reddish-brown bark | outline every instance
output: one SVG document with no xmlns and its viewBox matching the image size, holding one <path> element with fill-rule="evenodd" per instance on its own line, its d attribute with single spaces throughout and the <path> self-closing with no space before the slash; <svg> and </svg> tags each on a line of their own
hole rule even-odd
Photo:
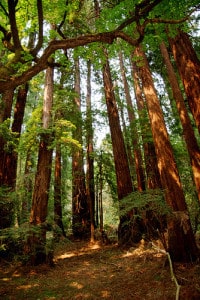
<svg viewBox="0 0 200 300">
<path fill-rule="evenodd" d="M 185 105 L 183 96 L 178 83 L 172 64 L 171 64 L 168 52 L 164 43 L 163 41 L 160 45 L 161 51 L 166 67 L 168 74 L 169 81 L 172 88 L 173 98 L 175 99 L 176 105 L 179 115 L 183 130 L 183 137 L 185 140 L 190 159 L 193 175 L 194 182 L 196 186 L 196 189 L 199 201 L 200 201 L 200 149 L 197 142 L 191 122 Z M 200 84 L 199 87 L 200 89 Z"/>
<path fill-rule="evenodd" d="M 155 152 L 155 148 L 154 144 L 152 140 L 152 134 L 151 132 L 149 120 L 147 116 L 147 109 L 143 98 L 143 94 L 141 86 L 141 84 L 139 76 L 139 70 L 136 63 L 134 59 L 134 53 L 133 51 L 132 64 L 132 74 L 134 82 L 134 87 L 136 102 L 138 110 L 141 130 L 143 145 L 144 153 L 145 167 L 147 179 L 147 186 L 150 190 L 151 189 L 161 188 L 160 174 L 159 174 L 156 154 Z"/>
<path fill-rule="evenodd" d="M 124 88 L 126 99 L 128 114 L 129 121 L 130 123 L 131 133 L 131 137 L 133 148 L 134 158 L 136 171 L 137 181 L 137 189 L 140 191 L 145 190 L 145 176 L 144 172 L 142 159 L 142 155 L 138 140 L 138 135 L 136 126 L 134 125 L 135 119 L 134 110 L 130 93 L 128 82 L 125 73 L 125 68 L 124 66 L 122 53 L 120 51 L 119 55 L 120 67 Z"/>
<path fill-rule="evenodd" d="M 115 168 L 117 183 L 117 189 L 118 197 L 119 201 L 128 195 L 133 191 L 132 181 L 129 168 L 128 159 L 125 146 L 123 135 L 121 129 L 118 111 L 114 91 L 107 51 L 104 49 L 105 58 L 105 62 L 103 66 L 103 75 L 104 87 L 107 109 L 110 130 L 112 143 Z M 120 244 L 124 244 L 131 243 L 137 240 L 140 233 L 139 228 L 136 229 L 136 225 L 141 225 L 135 221 L 133 217 L 133 209 L 132 211 L 120 217 L 120 222 L 118 230 L 118 236 Z"/>
<path fill-rule="evenodd" d="M 35 180 L 32 201 L 32 205 L 30 217 L 30 223 L 32 232 L 30 233 L 30 237 L 28 241 L 31 260 L 31 264 L 38 264 L 46 262 L 46 251 L 45 247 L 46 241 L 46 225 L 45 223 L 47 215 L 48 200 L 49 196 L 49 191 L 51 175 L 52 161 L 52 152 L 53 150 L 51 146 L 52 140 L 52 133 L 42 133 L 40 137 L 39 152 L 38 156 L 37 171 L 35 176 Z M 53 101 L 53 68 L 48 67 L 46 71 L 44 97 L 42 122 L 44 130 L 48 129 L 50 125 L 51 119 L 51 112 Z"/>
<path fill-rule="evenodd" d="M 168 36 L 169 41 L 173 54 L 181 79 L 183 83 L 189 106 L 194 118 L 197 127 L 200 134 L 200 104 L 199 106 L 200 100 L 200 60 L 199 60 L 187 33 L 186 33 L 179 29 L 177 36 L 173 38 Z"/>
<path fill-rule="evenodd" d="M 153 82 L 147 59 L 141 47 L 137 47 L 138 60 L 140 61 L 139 68 L 147 107 L 154 141 L 162 187 L 164 189 L 166 201 L 172 211 L 172 216 L 168 223 L 168 249 L 172 259 L 175 261 L 189 261 L 197 259 L 197 250 L 188 212 L 183 191 L 173 153 L 169 138 L 165 124 L 163 115 L 157 95 Z"/>
</svg>

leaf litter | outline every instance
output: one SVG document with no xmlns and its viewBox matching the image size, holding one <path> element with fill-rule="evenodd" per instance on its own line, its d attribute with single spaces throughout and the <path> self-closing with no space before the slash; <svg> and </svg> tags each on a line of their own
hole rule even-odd
<svg viewBox="0 0 200 300">
<path fill-rule="evenodd" d="M 34 267 L 17 264 L 9 264 L 5 262 L 1 263 L 0 270 L 0 299 L 9 300 L 18 300 L 23 299 L 32 300 L 59 300 L 63 299 L 70 300 L 82 299 L 93 300 L 101 299 L 114 300 L 167 300 L 176 299 L 176 287 L 171 277 L 170 270 L 166 255 L 147 245 L 143 242 L 128 249 L 119 247 L 117 244 L 101 245 L 100 241 L 92 244 L 88 242 L 63 240 L 55 250 L 54 259 L 55 266 L 42 265 Z M 197 263 L 193 264 L 174 264 L 174 272 L 180 287 L 179 299 L 185 300 L 200 299 L 200 265 Z"/>
</svg>

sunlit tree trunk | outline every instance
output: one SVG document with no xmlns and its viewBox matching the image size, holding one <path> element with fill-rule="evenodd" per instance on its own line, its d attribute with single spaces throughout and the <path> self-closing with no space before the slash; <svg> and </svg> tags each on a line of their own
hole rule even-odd
<svg viewBox="0 0 200 300">
<path fill-rule="evenodd" d="M 168 250 L 173 261 L 189 261 L 197 259 L 197 250 L 188 212 L 183 191 L 178 172 L 169 138 L 165 124 L 163 115 L 156 92 L 146 56 L 140 46 L 137 50 L 140 74 L 143 86 L 143 90 L 145 95 L 152 132 L 155 146 L 162 186 L 164 190 L 166 202 L 172 210 L 172 214 L 168 221 Z"/>
<path fill-rule="evenodd" d="M 200 104 L 199 106 L 200 100 L 200 61 L 198 58 L 187 33 L 186 33 L 181 30 L 179 30 L 177 35 L 173 38 L 168 36 L 169 41 L 173 54 L 181 79 L 183 83 L 185 92 L 186 94 L 190 109 L 192 113 L 197 127 L 200 134 Z"/>
<path fill-rule="evenodd" d="M 86 97 L 87 113 L 87 118 L 86 122 L 87 130 L 87 160 L 86 181 L 86 186 L 87 192 L 88 202 L 90 209 L 90 213 L 91 233 L 91 242 L 95 241 L 94 240 L 95 218 L 94 220 L 95 210 L 95 203 L 94 182 L 94 159 L 93 150 L 93 131 L 92 120 L 91 99 L 91 61 L 88 60 L 87 65 L 87 93 Z"/>
<path fill-rule="evenodd" d="M 46 222 L 48 204 L 50 181 L 51 176 L 52 160 L 52 147 L 50 147 L 52 142 L 52 133 L 47 132 L 51 125 L 51 113 L 53 101 L 53 67 L 48 67 L 46 71 L 45 82 L 44 96 L 43 109 L 42 124 L 44 132 L 40 136 L 39 152 L 38 156 L 37 171 L 35 177 L 35 181 L 32 200 L 32 205 L 30 217 L 30 223 L 32 230 L 29 240 L 30 253 L 31 263 L 35 265 L 38 264 L 46 262 L 46 251 L 45 247 L 46 243 L 46 227 L 45 220 Z"/>
<path fill-rule="evenodd" d="M 74 237 L 82 238 L 89 234 L 89 209 L 87 201 L 86 187 L 85 178 L 83 157 L 82 140 L 82 127 L 81 104 L 80 78 L 79 62 L 78 58 L 75 61 L 75 85 L 74 89 L 76 93 L 74 100 L 74 121 L 76 128 L 73 133 L 73 138 L 77 140 L 81 145 L 81 149 L 75 148 L 73 149 L 72 158 L 72 228 Z"/>
<path fill-rule="evenodd" d="M 157 159 L 155 151 L 155 147 L 153 142 L 152 139 L 152 134 L 151 132 L 149 120 L 147 114 L 147 110 L 146 105 L 143 98 L 143 93 L 140 81 L 138 68 L 134 59 L 134 54 L 133 52 L 132 63 L 132 73 L 134 84 L 134 88 L 137 107 L 138 109 L 140 125 L 144 151 L 145 168 L 147 179 L 147 188 L 152 189 L 162 188 L 161 187 L 160 175 L 158 170 Z"/>
<path fill-rule="evenodd" d="M 172 88 L 173 97 L 176 103 L 177 108 L 182 126 L 183 130 L 183 137 L 185 140 L 190 159 L 191 164 L 192 168 L 194 181 L 196 186 L 197 193 L 199 201 L 200 201 L 200 151 L 194 132 L 184 101 L 184 99 L 179 86 L 173 67 L 170 61 L 169 55 L 166 47 L 164 42 L 163 41 L 160 45 L 161 52 L 167 69 L 170 84 Z"/>
<path fill-rule="evenodd" d="M 146 190 L 145 189 L 145 176 L 144 172 L 142 159 L 142 155 L 138 140 L 138 136 L 135 124 L 134 125 L 135 119 L 134 110 L 130 93 L 128 82 L 125 74 L 125 70 L 122 53 L 120 50 L 119 55 L 120 67 L 123 85 L 124 85 L 124 89 L 126 98 L 127 108 L 131 131 L 131 136 L 133 147 L 134 158 L 137 177 L 137 187 L 138 191 Z"/>
</svg>

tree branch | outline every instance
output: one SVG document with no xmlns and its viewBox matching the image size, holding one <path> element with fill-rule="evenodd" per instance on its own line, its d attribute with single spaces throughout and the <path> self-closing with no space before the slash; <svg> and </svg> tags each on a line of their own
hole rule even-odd
<svg viewBox="0 0 200 300">
<path fill-rule="evenodd" d="M 37 8 L 38 16 L 39 32 L 38 41 L 36 46 L 30 53 L 35 57 L 38 53 L 42 47 L 43 43 L 43 9 L 42 2 L 41 0 L 37 0 Z"/>
<path fill-rule="evenodd" d="M 16 49 L 22 49 L 19 37 L 18 30 L 17 26 L 15 13 L 15 9 L 17 2 L 16 2 L 12 0 L 8 0 L 9 19 L 11 28 L 12 36 L 15 50 Z"/>
<path fill-rule="evenodd" d="M 7 31 L 4 27 L 0 25 L 0 31 L 3 33 L 4 37 L 3 36 L 2 41 L 5 47 L 12 52 L 14 52 L 14 48 L 12 44 L 10 43 L 11 37 L 11 32 Z"/>
<path fill-rule="evenodd" d="M 117 36 L 115 31 L 113 32 L 109 32 L 96 34 L 92 34 L 69 39 L 61 40 L 57 40 L 51 41 L 47 47 L 44 51 L 42 55 L 37 61 L 34 66 L 31 67 L 20 75 L 12 76 L 11 77 L 5 76 L 3 76 L 5 77 L 0 79 L 0 92 L 2 92 L 6 90 L 12 88 L 10 87 L 15 88 L 20 85 L 28 81 L 37 74 L 46 68 L 48 64 L 48 59 L 50 55 L 56 51 L 56 50 L 61 49 L 65 50 L 74 48 L 79 46 L 83 46 L 94 42 L 99 42 L 111 44 Z"/>
<path fill-rule="evenodd" d="M 4 12 L 7 18 L 9 16 L 8 13 L 2 3 L 0 1 L 0 6 Z"/>
</svg>

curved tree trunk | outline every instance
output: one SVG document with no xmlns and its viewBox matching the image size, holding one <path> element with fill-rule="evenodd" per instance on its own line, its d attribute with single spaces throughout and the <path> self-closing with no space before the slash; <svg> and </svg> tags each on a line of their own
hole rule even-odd
<svg viewBox="0 0 200 300">
<path fill-rule="evenodd" d="M 194 118 L 197 127 L 200 134 L 200 104 L 199 106 L 200 100 L 200 61 L 198 58 L 187 33 L 186 33 L 179 29 L 177 36 L 173 38 L 168 36 L 168 38 L 173 54 L 181 79 L 183 83 L 189 106 Z"/>
<path fill-rule="evenodd" d="M 197 250 L 188 212 L 183 191 L 178 172 L 169 138 L 165 124 L 163 115 L 157 95 L 146 57 L 140 46 L 137 49 L 138 60 L 140 64 L 139 70 L 147 105 L 155 147 L 162 186 L 164 190 L 166 202 L 172 210 L 172 215 L 168 223 L 168 250 L 173 261 L 189 261 L 197 259 Z"/>
</svg>

